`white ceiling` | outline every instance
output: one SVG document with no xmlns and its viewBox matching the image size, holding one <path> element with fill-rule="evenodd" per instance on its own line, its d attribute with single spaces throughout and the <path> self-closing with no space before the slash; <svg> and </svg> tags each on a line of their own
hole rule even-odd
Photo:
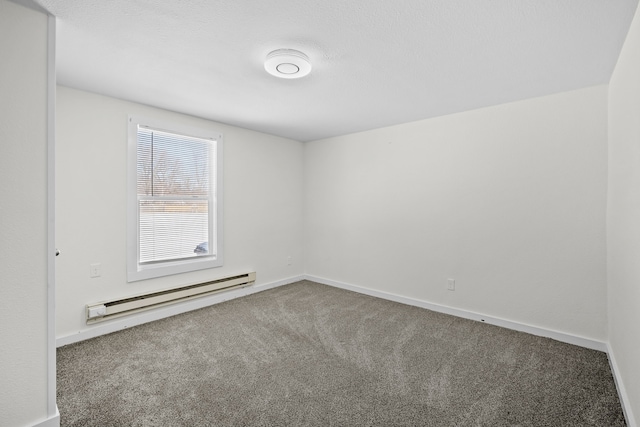
<svg viewBox="0 0 640 427">
<path fill-rule="evenodd" d="M 60 84 L 303 141 L 309 141 L 600 84 L 608 82 L 639 0 L 218 0 L 36 0 L 58 18 L 57 71 Z M 313 67 L 310 75 L 300 79 L 279 79 L 266 73 L 263 66 L 265 55 L 278 48 L 300 49 L 310 57 Z"/>
</svg>

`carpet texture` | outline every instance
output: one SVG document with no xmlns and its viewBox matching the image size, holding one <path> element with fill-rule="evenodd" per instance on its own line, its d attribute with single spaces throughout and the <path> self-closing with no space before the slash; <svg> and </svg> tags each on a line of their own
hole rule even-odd
<svg viewBox="0 0 640 427">
<path fill-rule="evenodd" d="M 58 349 L 58 401 L 62 426 L 624 426 L 625 422 L 606 354 L 548 339 L 303 281 L 67 346 Z"/>
</svg>

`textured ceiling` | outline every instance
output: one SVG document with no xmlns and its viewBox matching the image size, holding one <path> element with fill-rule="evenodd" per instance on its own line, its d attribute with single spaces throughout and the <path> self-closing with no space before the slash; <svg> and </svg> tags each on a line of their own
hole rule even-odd
<svg viewBox="0 0 640 427">
<path fill-rule="evenodd" d="M 36 0 L 58 18 L 57 71 L 60 84 L 303 141 L 314 140 L 595 85 L 608 82 L 639 0 L 188 0 Z M 265 55 L 278 48 L 298 49 L 308 54 L 314 67 L 308 77 L 291 80 L 278 79 L 266 73 L 263 66 Z"/>
</svg>

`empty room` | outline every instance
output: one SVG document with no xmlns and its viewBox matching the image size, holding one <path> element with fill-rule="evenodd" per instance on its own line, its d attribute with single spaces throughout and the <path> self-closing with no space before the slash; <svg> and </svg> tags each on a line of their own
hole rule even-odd
<svg viewBox="0 0 640 427">
<path fill-rule="evenodd" d="M 417 1 L 339 1 L 0 0 L 0 193 L 2 197 L 0 317 L 0 426 L 583 426 L 637 426 L 640 412 L 640 18 L 637 0 Z"/>
</svg>

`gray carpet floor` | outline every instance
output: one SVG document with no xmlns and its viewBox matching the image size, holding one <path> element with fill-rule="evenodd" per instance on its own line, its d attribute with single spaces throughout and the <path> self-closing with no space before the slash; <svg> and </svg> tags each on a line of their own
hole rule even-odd
<svg viewBox="0 0 640 427">
<path fill-rule="evenodd" d="M 601 352 L 309 282 L 303 281 L 67 346 L 58 349 L 58 401 L 62 426 L 624 426 L 625 422 L 606 355 Z"/>
</svg>

